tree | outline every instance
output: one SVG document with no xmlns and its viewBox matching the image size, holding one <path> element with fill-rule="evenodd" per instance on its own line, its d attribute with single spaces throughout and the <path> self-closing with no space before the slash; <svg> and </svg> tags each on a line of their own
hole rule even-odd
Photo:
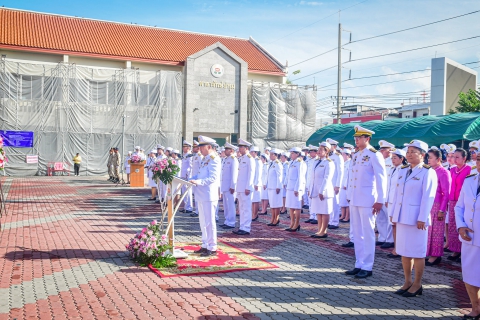
<svg viewBox="0 0 480 320">
<path fill-rule="evenodd" d="M 459 99 L 458 104 L 460 105 L 455 108 L 456 110 L 451 109 L 449 112 L 451 114 L 457 113 L 457 112 L 461 113 L 470 112 L 480 112 L 480 92 L 469 89 L 470 90 L 466 93 L 462 92 L 459 94 Z"/>
</svg>

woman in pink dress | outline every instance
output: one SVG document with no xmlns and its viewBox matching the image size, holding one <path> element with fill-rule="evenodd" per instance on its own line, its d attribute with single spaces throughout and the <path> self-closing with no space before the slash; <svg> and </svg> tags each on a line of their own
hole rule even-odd
<svg viewBox="0 0 480 320">
<path fill-rule="evenodd" d="M 428 229 L 428 234 L 427 255 L 429 258 L 425 266 L 432 266 L 440 263 L 444 248 L 445 218 L 451 185 L 451 176 L 448 170 L 443 167 L 441 153 L 439 150 L 431 149 L 428 153 L 428 164 L 435 170 L 438 180 L 438 185 L 435 198 L 434 203 L 430 212 L 431 218 L 431 225 Z"/>
<path fill-rule="evenodd" d="M 471 171 L 471 167 L 466 164 L 470 155 L 466 150 L 459 148 L 454 152 L 454 160 L 456 166 L 451 168 L 450 172 L 452 180 L 451 188 L 449 196 L 449 215 L 448 228 L 449 250 L 454 253 L 446 259 L 453 261 L 460 262 L 461 242 L 460 242 L 455 219 L 455 213 L 454 209 L 459 197 L 460 192 L 466 177 Z"/>
</svg>

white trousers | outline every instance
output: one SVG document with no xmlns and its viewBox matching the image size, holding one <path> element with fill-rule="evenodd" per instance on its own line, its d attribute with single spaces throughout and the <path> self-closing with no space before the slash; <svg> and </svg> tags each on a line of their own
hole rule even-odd
<svg viewBox="0 0 480 320">
<path fill-rule="evenodd" d="M 317 220 L 317 218 L 316 213 L 313 213 L 311 208 L 309 208 L 309 219 L 313 220 Z M 312 199 L 308 198 L 310 202 L 310 200 Z M 307 192 L 304 193 L 307 194 Z"/>
<path fill-rule="evenodd" d="M 251 230 L 252 214 L 251 209 L 252 211 L 252 201 L 253 191 L 252 193 L 251 191 L 249 195 L 247 195 L 243 192 L 237 192 L 237 196 L 239 207 L 240 222 L 240 226 L 239 229 L 248 232 L 252 231 Z"/>
<path fill-rule="evenodd" d="M 230 193 L 230 191 L 225 191 L 227 192 L 223 192 L 223 200 L 224 214 L 225 220 L 224 224 L 233 227 L 235 227 L 236 221 L 236 216 L 235 199 L 235 195 Z"/>
<path fill-rule="evenodd" d="M 383 204 L 382 208 L 378 214 L 377 213 L 376 221 L 378 233 L 378 241 L 383 242 L 387 242 L 392 243 L 394 242 L 393 235 L 393 230 L 392 225 L 389 223 L 388 210 Z"/>
<path fill-rule="evenodd" d="M 310 200 L 308 197 L 306 190 L 305 193 L 303 195 L 303 205 L 308 205 L 310 204 L 309 200 Z"/>
<path fill-rule="evenodd" d="M 338 226 L 339 224 L 339 219 L 341 211 L 341 208 L 339 204 L 339 194 L 336 194 L 333 198 L 333 211 L 328 215 L 330 215 L 329 222 L 330 225 Z"/>
<path fill-rule="evenodd" d="M 163 182 L 159 181 L 157 185 L 157 189 L 158 194 L 161 199 L 157 199 L 159 200 L 166 199 L 167 189 L 167 184 L 166 186 Z"/>
<path fill-rule="evenodd" d="M 375 224 L 375 216 L 372 212 L 372 207 L 368 207 L 350 206 L 350 222 L 352 226 L 355 246 L 355 258 L 356 256 L 355 268 L 359 268 L 367 271 L 371 271 L 373 267 L 375 252 L 375 234 L 374 230 Z"/>
<path fill-rule="evenodd" d="M 200 226 L 202 234 L 202 248 L 205 248 L 211 251 L 217 251 L 217 227 L 215 221 L 215 212 L 218 205 L 218 201 L 202 201 L 198 203 L 198 210 Z"/>
<path fill-rule="evenodd" d="M 190 211 L 193 209 L 192 202 L 192 188 L 190 188 L 190 189 L 185 196 L 183 202 L 184 200 L 184 209 Z M 182 194 L 186 192 L 185 191 L 187 188 L 188 187 L 184 185 L 183 187 L 182 185 Z"/>
</svg>

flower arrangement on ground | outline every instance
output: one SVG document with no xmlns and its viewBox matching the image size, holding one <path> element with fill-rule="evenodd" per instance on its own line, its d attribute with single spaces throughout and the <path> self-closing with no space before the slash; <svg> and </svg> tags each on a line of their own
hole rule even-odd
<svg viewBox="0 0 480 320">
<path fill-rule="evenodd" d="M 166 185 L 171 183 L 180 170 L 180 168 L 177 164 L 176 160 L 172 159 L 168 159 L 160 159 L 153 163 L 151 167 L 153 174 L 153 180 L 158 182 L 158 180 L 162 181 Z"/>
<path fill-rule="evenodd" d="M 5 162 L 7 162 L 8 161 L 5 155 L 5 152 L 3 148 L 3 137 L 0 136 L 0 171 L 4 170 Z"/>
<path fill-rule="evenodd" d="M 164 268 L 176 266 L 176 260 L 171 253 L 173 252 L 172 248 L 168 243 L 167 235 L 160 235 L 160 227 L 157 221 L 153 220 L 147 227 L 143 228 L 141 232 L 137 233 L 126 246 L 126 248 L 129 252 L 132 259 L 144 266 L 152 265 L 156 268 Z"/>
<path fill-rule="evenodd" d="M 130 163 L 141 163 L 143 161 L 141 156 L 137 155 L 132 155 L 130 158 Z"/>
</svg>

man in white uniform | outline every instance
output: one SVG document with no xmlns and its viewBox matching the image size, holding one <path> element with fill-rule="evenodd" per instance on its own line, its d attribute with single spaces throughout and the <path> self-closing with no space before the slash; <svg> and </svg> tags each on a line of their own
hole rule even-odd
<svg viewBox="0 0 480 320">
<path fill-rule="evenodd" d="M 239 164 L 234 152 L 235 146 L 231 145 L 230 143 L 226 143 L 224 152 L 226 157 L 223 160 L 222 168 L 220 189 L 223 196 L 223 200 L 225 223 L 219 227 L 226 229 L 231 229 L 235 228 L 236 219 L 235 196 L 235 191 L 237 182 L 238 174 L 238 170 Z"/>
<path fill-rule="evenodd" d="M 262 176 L 263 172 L 263 164 L 260 159 L 259 154 L 259 148 L 254 146 L 250 147 L 250 153 L 255 162 L 254 188 L 252 199 L 252 221 L 256 221 L 258 218 L 259 205 L 261 200 L 261 193 L 263 186 Z"/>
<path fill-rule="evenodd" d="M 203 161 L 203 157 L 199 150 L 199 142 L 195 140 L 193 142 L 193 148 L 192 152 L 193 156 L 192 163 L 192 176 L 193 176 L 197 175 L 200 169 L 202 161 Z M 195 198 L 195 188 L 193 188 L 192 193 L 193 202 L 192 209 L 193 212 L 189 215 L 192 217 L 196 217 L 198 216 L 197 205 L 197 201 Z"/>
<path fill-rule="evenodd" d="M 183 153 L 183 157 L 181 161 L 181 173 L 180 178 L 188 181 L 191 178 L 192 174 L 193 159 L 194 155 L 191 152 L 192 144 L 184 140 L 182 149 Z M 191 214 L 193 209 L 192 204 L 192 192 L 191 187 L 184 198 L 184 208 L 183 212 Z M 182 194 L 186 190 L 187 186 L 183 186 Z"/>
<path fill-rule="evenodd" d="M 332 148 L 329 158 L 334 162 L 335 166 L 335 170 L 333 180 L 335 195 L 333 201 L 333 212 L 330 213 L 330 217 L 328 229 L 338 229 L 340 213 L 341 213 L 341 208 L 339 202 L 339 194 L 342 182 L 344 171 L 344 160 L 340 152 L 336 149 L 338 142 L 332 139 L 327 138 L 326 142 L 330 143 Z"/>
<path fill-rule="evenodd" d="M 192 177 L 190 182 L 194 184 L 196 189 L 195 193 L 197 200 L 199 219 L 202 235 L 202 248 L 194 252 L 199 253 L 203 256 L 209 256 L 216 255 L 217 245 L 217 232 L 215 220 L 215 212 L 218 205 L 219 196 L 218 191 L 220 183 L 221 165 L 221 159 L 215 151 L 213 147 L 215 140 L 205 136 L 199 136 L 199 146 L 203 159 L 202 164 L 197 175 Z"/>
<path fill-rule="evenodd" d="M 311 176 L 314 176 L 310 173 L 314 168 L 315 163 L 316 165 L 318 147 L 311 145 L 309 145 L 309 149 L 308 151 L 309 153 L 305 161 L 306 165 L 307 165 L 306 180 L 306 185 L 309 186 L 311 181 Z M 303 222 L 313 224 L 318 224 L 317 217 L 317 215 L 311 211 L 310 210 L 310 215 L 308 220 L 307 220 Z M 309 199 L 306 191 L 303 197 L 304 203 L 304 204 L 303 208 L 309 208 Z M 305 195 L 307 195 L 306 198 L 308 200 L 305 200 Z"/>
<path fill-rule="evenodd" d="M 157 184 L 158 194 L 159 196 L 157 200 L 154 202 L 159 203 L 164 199 L 166 199 L 167 187 L 164 183 L 159 180 L 158 179 Z M 164 148 L 162 145 L 158 144 L 157 144 L 156 148 L 157 146 L 156 160 L 161 160 L 167 157 L 165 155 L 164 152 Z"/>
<path fill-rule="evenodd" d="M 371 147 L 370 143 L 371 137 L 374 132 L 356 124 L 354 137 L 358 151 L 353 156 L 351 168 L 349 185 L 347 191 L 347 198 L 350 204 L 350 222 L 352 225 L 355 244 L 355 258 L 356 256 L 355 268 L 346 272 L 347 275 L 355 275 L 356 278 L 365 278 L 371 276 L 373 267 L 375 251 L 375 234 L 374 230 L 375 222 L 375 215 L 379 213 L 385 203 L 386 193 L 386 174 L 383 157 L 381 154 Z"/>
<path fill-rule="evenodd" d="M 376 220 L 377 227 L 378 233 L 378 238 L 376 244 L 377 246 L 381 246 L 381 248 L 394 248 L 393 230 L 392 226 L 389 220 L 387 208 L 384 203 L 381 210 L 378 214 Z M 379 142 L 380 149 L 379 151 L 382 155 L 384 159 L 387 176 L 387 187 L 388 185 L 388 176 L 391 171 L 393 166 L 391 158 L 391 152 L 395 150 L 395 146 L 387 141 L 381 139 Z"/>
<path fill-rule="evenodd" d="M 251 212 L 252 208 L 252 199 L 254 187 L 255 165 L 254 159 L 249 153 L 250 143 L 242 139 L 239 139 L 238 144 L 240 156 L 239 161 L 238 179 L 236 189 L 238 202 L 239 206 L 240 226 L 238 230 L 232 232 L 238 235 L 249 235 L 251 230 L 252 214 Z"/>
</svg>

